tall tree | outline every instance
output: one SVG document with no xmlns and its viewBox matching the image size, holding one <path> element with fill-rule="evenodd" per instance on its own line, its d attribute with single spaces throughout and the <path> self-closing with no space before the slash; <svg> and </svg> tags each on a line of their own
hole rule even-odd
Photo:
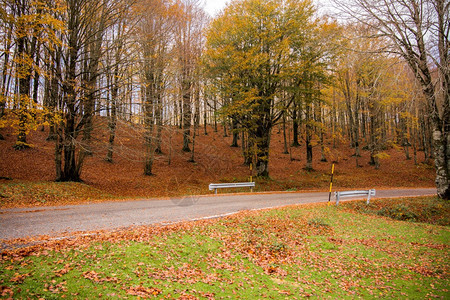
<svg viewBox="0 0 450 300">
<path fill-rule="evenodd" d="M 31 101 L 30 92 L 32 76 L 32 71 L 35 53 L 35 45 L 31 43 L 35 42 L 35 40 L 29 33 L 32 25 L 29 19 L 33 12 L 31 9 L 30 1 L 15 1 L 14 9 L 16 10 L 16 42 L 15 40 L 16 46 L 15 60 L 16 68 L 15 68 L 17 80 L 18 90 L 16 105 L 18 109 L 18 134 L 16 143 L 14 147 L 17 149 L 22 149 L 28 147 L 26 140 L 26 135 L 27 131 L 26 126 L 30 116 L 28 110 L 30 109 Z"/>
<path fill-rule="evenodd" d="M 38 97 L 39 79 L 43 71 L 40 67 L 41 59 L 40 53 L 42 43 L 49 43 L 51 48 L 59 43 L 54 31 L 62 28 L 61 23 L 52 16 L 50 8 L 41 2 L 25 0 L 1 0 L 0 21 L 2 25 L 1 31 L 5 33 L 5 47 L 0 59 L 3 63 L 1 73 L 0 118 L 4 115 L 7 102 L 12 103 L 11 111 L 15 118 L 17 133 L 17 138 L 14 148 L 21 149 L 29 147 L 26 138 L 28 131 L 40 122 L 38 106 Z"/>
<path fill-rule="evenodd" d="M 450 199 L 450 102 L 449 98 L 450 90 L 450 63 L 449 59 L 450 35 L 450 0 L 407 0 L 403 1 L 385 0 L 359 0 L 345 1 L 335 0 L 341 9 L 360 22 L 372 27 L 381 35 L 389 38 L 392 42 L 392 47 L 386 50 L 396 53 L 405 59 L 416 78 L 421 84 L 423 93 L 428 103 L 428 112 L 431 116 L 433 128 L 433 140 L 435 159 L 437 195 L 444 199 Z"/>
<path fill-rule="evenodd" d="M 318 137 L 323 150 L 323 126 L 321 112 L 322 107 L 324 103 L 324 98 L 321 91 L 324 85 L 329 83 L 330 77 L 328 69 L 332 66 L 332 60 L 334 59 L 336 47 L 336 39 L 339 35 L 339 28 L 336 23 L 318 19 L 312 24 L 313 26 L 308 31 L 307 40 L 301 43 L 296 43 L 293 52 L 296 56 L 294 58 L 294 69 L 300 74 L 292 76 L 297 81 L 294 86 L 294 91 L 299 87 L 298 91 L 293 93 L 294 97 L 294 101 L 298 107 L 304 107 L 303 113 L 305 117 L 305 129 L 306 159 L 305 169 L 309 170 L 313 170 L 313 138 L 315 135 L 315 128 L 319 131 Z M 321 159 L 326 159 L 323 155 Z"/>
<path fill-rule="evenodd" d="M 174 19 L 174 7 L 168 1 L 160 0 L 143 0 L 138 3 L 136 11 L 140 14 L 140 18 L 136 38 L 140 46 L 139 48 L 142 58 L 142 87 L 144 90 L 144 101 L 143 105 L 144 111 L 145 142 L 146 154 L 144 168 L 144 175 L 152 175 L 155 152 L 158 148 L 160 152 L 160 128 L 162 125 L 162 100 L 166 83 L 164 77 L 169 58 L 170 45 L 173 37 Z"/>
<path fill-rule="evenodd" d="M 225 114 L 240 122 L 240 128 L 247 132 L 251 145 L 248 149 L 256 149 L 254 164 L 256 168 L 258 176 L 269 177 L 269 154 L 271 130 L 276 123 L 283 115 L 285 103 L 282 99 L 282 92 L 286 87 L 285 83 L 289 77 L 299 75 L 298 65 L 292 63 L 293 54 L 306 40 L 305 33 L 310 25 L 313 12 L 311 1 L 298 1 L 294 0 L 278 1 L 242 0 L 231 3 L 218 18 L 212 22 L 207 35 L 206 65 L 212 78 L 217 85 L 223 91 L 223 95 L 231 100 L 224 110 Z"/>
<path fill-rule="evenodd" d="M 61 71 L 59 80 L 62 92 L 61 101 L 59 107 L 63 120 L 57 125 L 58 138 L 56 142 L 55 154 L 56 176 L 58 181 L 79 181 L 83 164 L 88 153 L 93 113 L 98 92 L 97 79 L 100 73 L 99 64 L 100 57 L 104 54 L 103 41 L 106 30 L 116 23 L 121 15 L 118 10 L 127 9 L 127 6 L 116 0 L 104 0 L 97 2 L 85 0 L 67 0 L 60 4 L 63 8 L 60 14 L 60 18 L 65 21 L 67 30 L 61 32 L 64 46 L 60 54 L 55 56 L 61 58 Z"/>
<path fill-rule="evenodd" d="M 126 96 L 126 76 L 133 76 L 128 72 L 130 64 L 135 61 L 135 59 L 127 57 L 126 46 L 131 48 L 133 40 L 129 39 L 130 43 L 127 43 L 127 35 L 131 31 L 126 29 L 132 27 L 127 25 L 135 23 L 128 20 L 126 12 L 123 12 L 125 17 L 109 30 L 109 44 L 105 47 L 109 50 L 104 60 L 108 67 L 105 75 L 108 89 L 110 89 L 107 94 L 111 97 L 106 100 L 109 135 L 108 144 L 108 148 L 105 160 L 109 162 L 113 162 L 114 144 L 116 135 L 116 131 L 118 116 L 118 109 L 123 105 L 125 105 L 124 100 Z M 120 90 L 122 90 L 122 95 L 120 95 Z"/>
<path fill-rule="evenodd" d="M 202 8 L 199 0 L 178 0 L 176 4 L 180 8 L 175 29 L 175 41 L 176 53 L 178 61 L 179 75 L 179 80 L 181 99 L 182 120 L 183 138 L 183 145 L 182 150 L 186 152 L 190 152 L 190 129 L 192 121 L 192 112 L 194 87 L 197 85 L 198 77 L 198 68 L 204 42 L 203 34 L 204 26 L 208 19 L 206 14 Z"/>
</svg>

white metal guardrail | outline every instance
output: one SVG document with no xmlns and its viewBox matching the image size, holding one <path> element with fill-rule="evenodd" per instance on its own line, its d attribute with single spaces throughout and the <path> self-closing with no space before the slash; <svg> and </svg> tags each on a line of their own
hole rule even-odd
<svg viewBox="0 0 450 300">
<path fill-rule="evenodd" d="M 368 203 L 369 205 L 371 196 L 375 196 L 376 194 L 375 188 L 370 190 L 361 190 L 349 191 L 335 192 L 336 200 L 336 205 L 338 205 L 341 197 L 361 196 L 366 196 L 367 194 L 367 205 Z"/>
<path fill-rule="evenodd" d="M 253 191 L 253 189 L 255 186 L 255 182 L 242 182 L 240 183 L 211 183 L 209 186 L 209 190 L 214 190 L 216 195 L 217 193 L 217 189 L 224 188 L 233 188 L 250 187 L 251 191 Z"/>
</svg>

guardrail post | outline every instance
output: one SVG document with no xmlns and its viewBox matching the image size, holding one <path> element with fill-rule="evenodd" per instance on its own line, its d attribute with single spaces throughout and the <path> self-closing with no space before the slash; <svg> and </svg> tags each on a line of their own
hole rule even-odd
<svg viewBox="0 0 450 300">
<path fill-rule="evenodd" d="M 369 191 L 368 196 L 366 204 L 368 205 L 370 202 L 371 197 L 372 193 L 372 191 L 375 196 L 375 191 L 376 190 L 372 189 L 370 190 Z"/>
<path fill-rule="evenodd" d="M 336 194 L 336 206 L 338 206 L 340 198 L 340 194 L 338 191 Z"/>
</svg>

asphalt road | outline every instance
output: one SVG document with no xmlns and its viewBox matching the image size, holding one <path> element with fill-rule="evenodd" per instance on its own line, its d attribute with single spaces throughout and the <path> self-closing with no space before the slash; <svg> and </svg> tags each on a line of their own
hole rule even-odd
<svg viewBox="0 0 450 300">
<path fill-rule="evenodd" d="M 245 210 L 253 210 L 297 204 L 328 201 L 328 193 L 321 192 L 307 193 L 268 193 L 236 194 L 212 196 L 199 196 L 161 200 L 156 199 L 120 202 L 109 202 L 79 205 L 50 207 L 4 209 L 0 211 L 0 240 L 6 240 L 43 235 L 59 235 L 82 231 L 107 230 L 138 225 L 160 224 L 219 217 Z M 399 189 L 395 190 L 377 190 L 374 198 L 429 195 L 436 194 L 436 189 Z M 348 200 L 353 198 L 344 198 L 341 200 Z"/>
</svg>

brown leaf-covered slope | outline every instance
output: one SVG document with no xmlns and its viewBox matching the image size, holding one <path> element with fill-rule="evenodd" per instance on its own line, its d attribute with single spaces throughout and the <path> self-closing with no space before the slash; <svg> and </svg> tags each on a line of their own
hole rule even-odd
<svg viewBox="0 0 450 300">
<path fill-rule="evenodd" d="M 214 182 L 247 181 L 250 174 L 249 168 L 244 166 L 240 148 L 230 148 L 232 136 L 224 137 L 222 127 L 216 132 L 209 126 L 207 135 L 200 128 L 195 145 L 195 163 L 189 162 L 192 153 L 182 152 L 182 132 L 174 127 L 163 128 L 162 154 L 157 154 L 154 166 L 154 176 L 143 176 L 144 153 L 142 128 L 138 125 L 131 125 L 123 122 L 118 125 L 113 163 L 105 162 L 108 134 L 105 118 L 97 118 L 92 148 L 94 154 L 86 160 L 82 173 L 82 179 L 89 188 L 83 185 L 75 185 L 74 192 L 84 193 L 105 193 L 118 197 L 165 197 L 193 193 L 209 193 L 208 184 Z M 362 167 L 355 167 L 353 152 L 346 141 L 341 141 L 335 149 L 330 141 L 327 141 L 328 153 L 328 162 L 320 162 L 320 146 L 314 147 L 314 171 L 310 172 L 303 170 L 306 158 L 304 145 L 291 149 L 293 155 L 283 154 L 283 134 L 274 128 L 272 139 L 270 158 L 270 180 L 258 180 L 257 190 L 326 190 L 329 185 L 329 175 L 331 168 L 331 161 L 336 161 L 334 188 L 363 188 L 415 187 L 433 187 L 434 169 L 426 164 L 415 165 L 413 160 L 406 160 L 402 150 L 394 147 L 385 151 L 390 157 L 382 160 L 380 170 L 375 170 L 369 163 L 369 151 L 363 151 L 359 162 Z M 48 129 L 31 132 L 28 136 L 28 142 L 34 146 L 30 149 L 19 151 L 12 148 L 16 138 L 12 129 L 3 127 L 0 131 L 6 139 L 0 141 L 0 174 L 2 186 L 9 185 L 13 182 L 48 182 L 49 186 L 55 178 L 54 155 L 54 142 L 46 141 Z M 418 162 L 423 161 L 424 155 L 419 151 Z M 88 198 L 99 198 L 94 194 Z M 40 191 L 45 197 L 46 191 Z"/>
</svg>

